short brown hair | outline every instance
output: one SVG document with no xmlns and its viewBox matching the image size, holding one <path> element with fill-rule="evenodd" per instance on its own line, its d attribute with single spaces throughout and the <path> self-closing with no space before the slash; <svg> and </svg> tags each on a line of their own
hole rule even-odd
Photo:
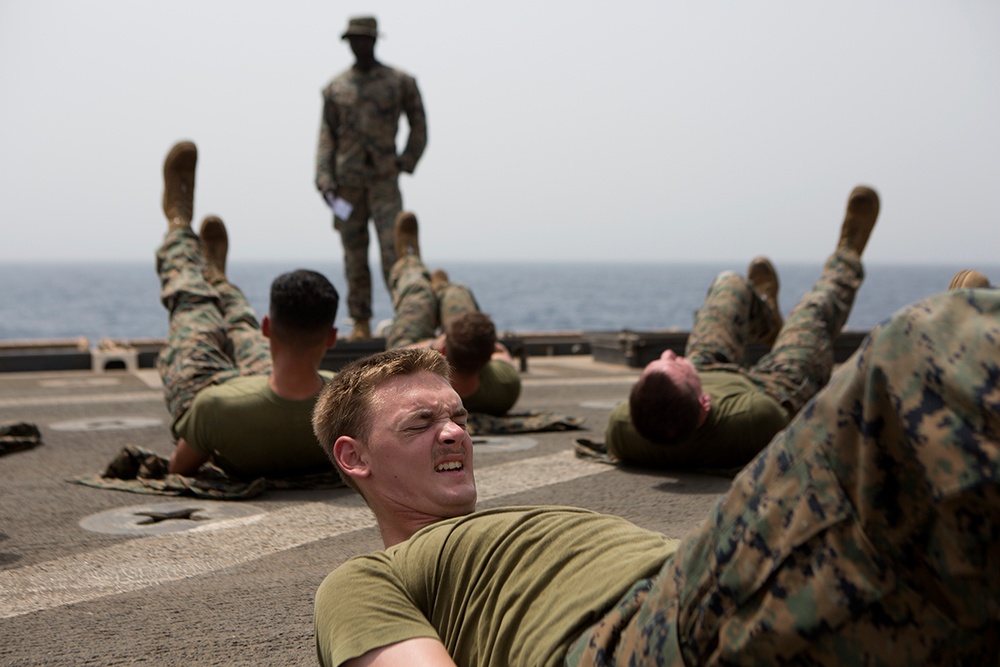
<svg viewBox="0 0 1000 667">
<path fill-rule="evenodd" d="M 312 425 L 318 441 L 346 484 L 355 490 L 359 490 L 354 481 L 339 468 L 334 456 L 334 445 L 339 437 L 347 436 L 363 440 L 369 436 L 373 393 L 383 383 L 393 377 L 428 371 L 450 381 L 450 369 L 447 362 L 438 352 L 428 348 L 398 348 L 375 354 L 355 360 L 344 367 L 331 382 L 326 385 L 320 394 L 313 412 Z"/>
<path fill-rule="evenodd" d="M 495 350 L 497 339 L 495 326 L 491 318 L 482 312 L 474 311 L 464 313 L 454 318 L 445 325 L 446 340 L 445 345 L 445 355 L 456 372 L 467 374 L 476 373 L 489 362 Z"/>
<path fill-rule="evenodd" d="M 678 444 L 691 436 L 697 428 L 701 410 L 700 395 L 693 387 L 677 385 L 666 373 L 655 371 L 644 373 L 633 387 L 629 397 L 630 416 L 633 425 L 640 435 L 655 444 L 668 445 Z"/>
</svg>

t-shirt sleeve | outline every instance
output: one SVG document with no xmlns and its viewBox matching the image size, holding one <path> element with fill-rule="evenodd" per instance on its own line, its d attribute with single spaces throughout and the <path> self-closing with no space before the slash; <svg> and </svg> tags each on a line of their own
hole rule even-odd
<svg viewBox="0 0 1000 667">
<path fill-rule="evenodd" d="M 320 664 L 326 667 L 335 667 L 375 649 L 412 638 L 428 637 L 440 640 L 438 633 L 415 603 L 392 564 L 381 553 L 352 558 L 328 575 L 319 588 L 315 600 L 314 619 L 317 653 Z"/>
<path fill-rule="evenodd" d="M 789 419 L 786 412 L 779 403 L 772 398 L 760 392 L 752 392 L 740 398 L 739 409 L 735 409 L 713 435 L 718 440 L 729 443 L 728 456 L 721 464 L 730 465 L 742 465 L 749 461 L 768 445 L 775 435 L 787 426 Z"/>
<path fill-rule="evenodd" d="M 184 438 L 188 445 L 203 455 L 210 456 L 214 453 L 209 444 L 212 440 L 211 434 L 207 431 L 210 420 L 202 419 L 203 415 L 213 414 L 219 407 L 212 387 L 208 387 L 197 394 L 191 406 L 180 419 L 175 427 L 178 436 Z"/>
<path fill-rule="evenodd" d="M 622 460 L 629 462 L 633 461 L 638 457 L 635 450 L 643 447 L 647 442 L 637 433 L 631 422 L 628 402 L 623 402 L 615 406 L 609 418 L 605 431 L 605 443 L 610 453 Z M 648 443 L 648 447 L 653 447 L 652 443 Z"/>
<path fill-rule="evenodd" d="M 519 397 L 521 389 L 521 380 L 517 369 L 508 362 L 493 358 L 480 372 L 480 386 L 476 392 L 463 400 L 464 407 L 470 412 L 480 412 L 499 417 L 505 415 L 515 404 Z"/>
</svg>

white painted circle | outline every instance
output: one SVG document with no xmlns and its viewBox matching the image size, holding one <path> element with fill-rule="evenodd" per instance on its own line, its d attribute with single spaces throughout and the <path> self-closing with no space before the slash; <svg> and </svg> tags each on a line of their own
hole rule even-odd
<svg viewBox="0 0 1000 667">
<path fill-rule="evenodd" d="M 152 535 L 184 531 L 224 520 L 241 518 L 264 513 L 263 509 L 250 504 L 194 499 L 180 501 L 139 505 L 118 508 L 91 515 L 79 521 L 79 525 L 86 530 L 105 534 Z M 175 513 L 177 518 L 154 519 Z"/>
</svg>

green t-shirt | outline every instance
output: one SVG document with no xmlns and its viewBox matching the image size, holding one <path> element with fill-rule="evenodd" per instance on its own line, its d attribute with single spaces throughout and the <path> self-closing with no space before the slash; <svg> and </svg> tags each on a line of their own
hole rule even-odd
<svg viewBox="0 0 1000 667">
<path fill-rule="evenodd" d="M 237 377 L 224 383 L 208 387 L 198 392 L 191 407 L 176 424 L 175 430 L 192 448 L 210 457 L 214 463 L 227 472 L 246 478 L 277 477 L 326 471 L 332 469 L 332 465 L 317 441 L 312 428 L 311 419 L 317 396 L 303 400 L 288 400 L 277 395 L 268 385 L 268 375 Z M 320 371 L 325 380 L 332 378 L 332 373 Z"/>
<path fill-rule="evenodd" d="M 617 603 L 636 581 L 654 576 L 677 548 L 677 541 L 638 527 L 623 519 L 574 508 L 552 507 L 518 507 L 487 510 L 429 525 L 406 541 L 387 550 L 352 558 L 328 575 L 317 592 L 315 606 L 317 652 L 322 665 L 333 667 L 378 648 L 414 637 L 439 638 L 457 664 L 467 667 L 479 665 L 539 667 L 561 665 L 569 645 Z"/>
<path fill-rule="evenodd" d="M 783 407 L 742 374 L 726 371 L 699 371 L 703 391 L 711 395 L 711 408 L 706 421 L 687 441 L 669 446 L 657 445 L 642 437 L 633 426 L 627 401 L 619 405 L 612 411 L 605 434 L 608 451 L 627 464 L 645 467 L 673 469 L 686 468 L 734 468 L 744 466 L 770 442 L 772 438 L 788 424 L 789 418 Z"/>
<path fill-rule="evenodd" d="M 485 413 L 494 416 L 503 416 L 511 409 L 519 398 L 521 387 L 521 380 L 517 369 L 509 363 L 499 359 L 492 359 L 479 373 L 480 384 L 476 392 L 463 400 L 464 407 L 470 412 Z"/>
</svg>

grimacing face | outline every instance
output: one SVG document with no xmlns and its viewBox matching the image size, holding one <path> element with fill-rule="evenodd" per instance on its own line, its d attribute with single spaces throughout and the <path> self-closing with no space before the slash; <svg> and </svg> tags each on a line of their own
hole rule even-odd
<svg viewBox="0 0 1000 667">
<path fill-rule="evenodd" d="M 466 424 L 468 414 L 458 395 L 443 377 L 423 370 L 415 374 L 392 377 L 380 385 L 373 396 L 370 433 L 365 444 L 369 474 L 365 482 L 366 494 L 376 496 L 390 510 L 440 519 L 464 515 L 474 511 L 477 497 L 473 467 L 473 446 Z"/>
</svg>

